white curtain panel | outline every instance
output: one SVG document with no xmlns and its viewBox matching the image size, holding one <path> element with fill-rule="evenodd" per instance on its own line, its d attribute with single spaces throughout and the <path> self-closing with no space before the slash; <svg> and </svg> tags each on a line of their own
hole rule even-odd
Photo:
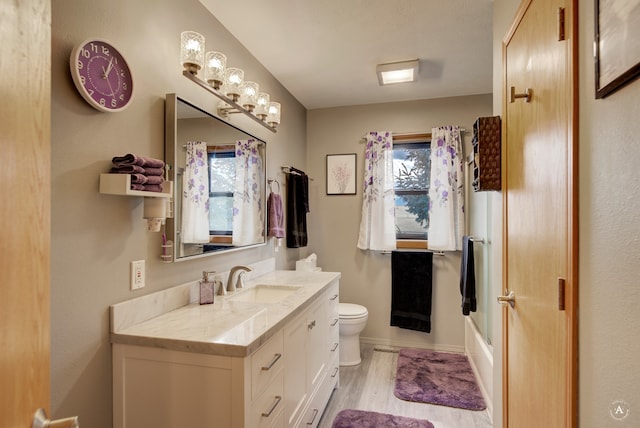
<svg viewBox="0 0 640 428">
<path fill-rule="evenodd" d="M 254 139 L 236 141 L 236 174 L 233 205 L 233 245 L 237 246 L 248 245 L 263 242 L 264 222 L 262 193 L 261 191 L 263 171 L 262 159 L 259 155 L 258 148 L 258 141 Z"/>
<path fill-rule="evenodd" d="M 430 249 L 442 251 L 453 251 L 462 249 L 462 237 L 464 233 L 464 196 L 463 155 L 460 128 L 456 126 L 446 126 L 432 129 L 431 149 L 431 174 L 429 196 L 429 215 L 428 244 Z"/>
<path fill-rule="evenodd" d="M 394 188 L 393 171 L 393 141 L 391 131 L 371 131 L 366 136 L 363 201 L 361 222 L 357 247 L 364 250 L 385 251 L 396 249 Z"/>
<path fill-rule="evenodd" d="M 186 165 L 183 177 L 182 204 L 182 213 L 181 236 L 184 243 L 209 243 L 209 187 L 207 145 L 205 142 L 186 142 Z"/>
</svg>

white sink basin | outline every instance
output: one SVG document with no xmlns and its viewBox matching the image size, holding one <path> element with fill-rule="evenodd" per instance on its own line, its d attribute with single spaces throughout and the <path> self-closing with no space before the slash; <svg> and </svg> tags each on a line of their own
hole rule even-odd
<svg viewBox="0 0 640 428">
<path fill-rule="evenodd" d="M 294 286 L 272 285 L 260 284 L 238 292 L 234 295 L 229 297 L 230 300 L 257 303 L 275 303 L 284 299 L 294 293 L 302 287 L 300 286 Z"/>
</svg>

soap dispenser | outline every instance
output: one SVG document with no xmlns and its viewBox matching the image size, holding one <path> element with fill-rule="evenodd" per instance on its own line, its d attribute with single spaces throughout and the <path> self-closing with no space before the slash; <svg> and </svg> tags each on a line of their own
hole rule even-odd
<svg viewBox="0 0 640 428">
<path fill-rule="evenodd" d="M 215 283 L 213 277 L 213 275 L 217 272 L 213 271 L 203 271 L 203 275 L 202 279 L 199 284 L 200 288 L 200 305 L 209 304 L 214 304 L 214 299 Z"/>
</svg>

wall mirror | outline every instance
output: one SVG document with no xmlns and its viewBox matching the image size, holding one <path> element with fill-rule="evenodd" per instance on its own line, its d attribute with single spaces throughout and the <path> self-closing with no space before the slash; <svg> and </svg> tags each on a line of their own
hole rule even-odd
<svg viewBox="0 0 640 428">
<path fill-rule="evenodd" d="M 234 126 L 175 94 L 167 94 L 165 110 L 165 161 L 172 166 L 170 175 L 174 188 L 174 202 L 173 217 L 166 220 L 166 234 L 168 240 L 173 239 L 174 261 L 181 261 L 266 244 L 266 142 Z"/>
</svg>

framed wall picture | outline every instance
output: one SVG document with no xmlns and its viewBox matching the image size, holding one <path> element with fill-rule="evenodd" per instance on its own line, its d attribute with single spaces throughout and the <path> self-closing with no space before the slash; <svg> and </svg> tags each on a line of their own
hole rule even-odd
<svg viewBox="0 0 640 428">
<path fill-rule="evenodd" d="M 356 195 L 356 163 L 357 155 L 353 153 L 351 154 L 329 154 L 326 158 L 327 195 Z"/>
<path fill-rule="evenodd" d="M 640 76 L 640 5 L 639 1 L 619 0 L 595 0 L 595 73 L 596 99 L 603 98 L 620 89 Z"/>
</svg>

